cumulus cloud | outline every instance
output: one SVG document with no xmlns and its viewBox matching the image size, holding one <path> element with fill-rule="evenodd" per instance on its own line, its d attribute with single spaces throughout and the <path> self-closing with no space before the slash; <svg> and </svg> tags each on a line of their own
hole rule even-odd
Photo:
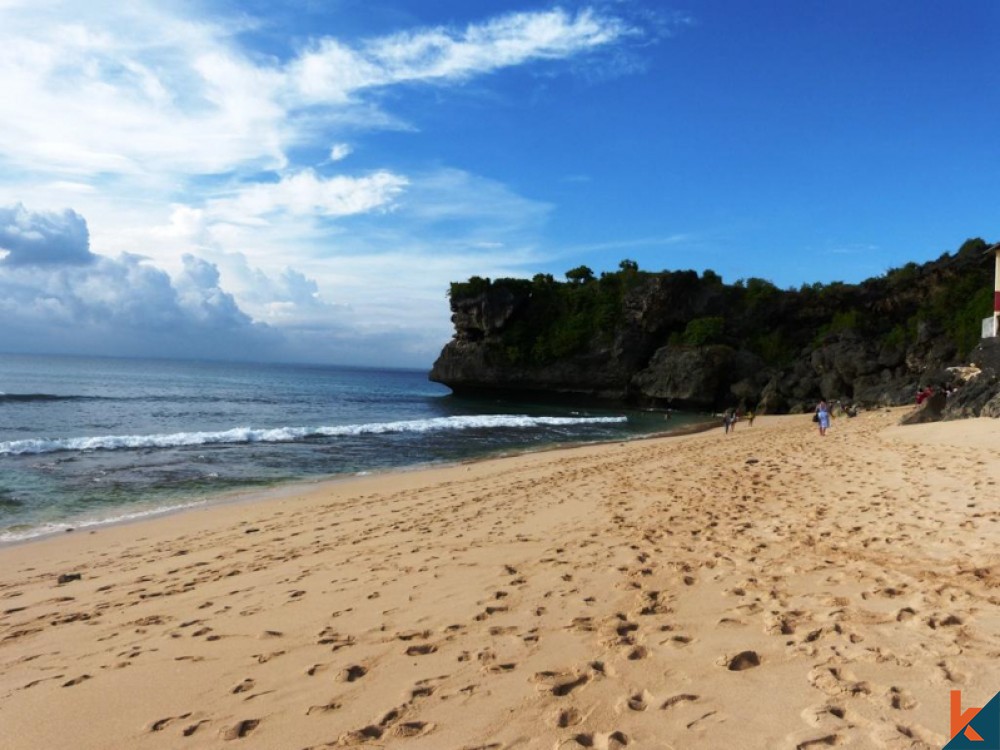
<svg viewBox="0 0 1000 750">
<path fill-rule="evenodd" d="M 0 262 L 7 266 L 50 264 L 85 264 L 94 260 L 89 250 L 89 234 L 85 220 L 78 214 L 68 209 L 60 213 L 32 213 L 19 204 L 8 208 L 0 207 L 0 251 L 5 251 L 6 255 Z"/>
<path fill-rule="evenodd" d="M 33 213 L 22 206 L 0 209 L 0 218 L 16 217 L 16 226 L 29 228 L 14 237 L 25 239 L 0 265 L 0 310 L 4 324 L 0 329 L 0 349 L 60 350 L 112 354 L 134 353 L 183 356 L 219 356 L 250 357 L 256 349 L 283 345 L 279 333 L 256 322 L 240 309 L 233 296 L 219 288 L 219 271 L 213 264 L 190 255 L 184 257 L 184 270 L 176 280 L 138 255 L 124 254 L 114 259 L 90 253 L 85 219 L 70 210 L 61 215 Z M 32 257 L 48 258 L 48 262 L 20 262 L 26 246 Z M 11 222 L 4 220 L 3 238 L 12 236 Z"/>
<path fill-rule="evenodd" d="M 350 39 L 327 35 L 256 51 L 249 42 L 256 22 L 251 16 L 213 17 L 206 5 L 140 0 L 124 3 L 81 3 L 70 0 L 0 1 L 0 205 L 21 201 L 52 212 L 0 208 L 0 350 L 27 349 L 48 341 L 50 350 L 197 356 L 248 356 L 363 361 L 404 351 L 409 363 L 429 361 L 451 333 L 444 291 L 450 281 L 475 274 L 512 275 L 536 256 L 534 244 L 552 206 L 519 196 L 505 186 L 471 173 L 413 162 L 407 171 L 375 162 L 347 173 L 341 165 L 367 131 L 418 128 L 391 109 L 390 85 L 454 85 L 507 68 L 544 61 L 578 61 L 641 33 L 615 8 L 516 12 L 460 26 L 419 27 L 393 34 Z"/>
</svg>

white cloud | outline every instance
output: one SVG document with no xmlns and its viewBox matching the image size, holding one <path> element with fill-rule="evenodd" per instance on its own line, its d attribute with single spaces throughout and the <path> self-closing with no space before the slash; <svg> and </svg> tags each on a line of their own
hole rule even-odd
<svg viewBox="0 0 1000 750">
<path fill-rule="evenodd" d="M 286 61 L 250 55 L 239 46 L 229 23 L 173 15 L 151 0 L 126 4 L 93 4 L 89 7 L 41 1 L 36 5 L 0 7 L 0 80 L 4 80 L 4 96 L 0 98 L 0 158 L 18 166 L 63 175 L 134 175 L 152 172 L 186 176 L 285 166 L 289 148 L 314 136 L 314 105 L 332 108 L 333 117 L 370 119 L 367 126 L 385 127 L 392 119 L 356 98 L 365 89 L 412 81 L 457 80 L 534 60 L 567 58 L 609 43 L 631 32 L 622 22 L 587 11 L 571 14 L 562 10 L 511 14 L 457 31 L 443 28 L 423 29 L 349 44 L 331 37 L 320 37 Z"/>
<path fill-rule="evenodd" d="M 249 164 L 281 166 L 286 140 L 283 109 L 276 102 L 283 78 L 274 67 L 253 63 L 235 46 L 229 30 L 205 20 L 192 21 L 163 11 L 154 3 L 68 5 L 41 2 L 30 9 L 0 10 L 0 77 L 4 82 L 4 96 L 0 98 L 0 157 L 18 166 L 65 175 L 135 175 L 153 172 L 184 175 L 216 173 Z"/>
<path fill-rule="evenodd" d="M 113 345 L 139 353 L 229 356 L 266 343 L 274 356 L 374 361 L 364 353 L 427 364 L 451 333 L 445 293 L 448 282 L 474 275 L 515 275 L 536 257 L 535 243 L 552 207 L 520 196 L 498 182 L 446 166 L 404 173 L 390 164 L 334 175 L 365 131 L 414 128 L 401 115 L 386 111 L 385 87 L 401 84 L 448 84 L 539 60 L 571 60 L 637 33 L 630 24 L 594 10 L 515 12 L 462 27 L 421 28 L 368 39 L 312 38 L 295 48 L 264 55 L 244 45 L 255 19 L 198 17 L 199 5 L 142 0 L 117 4 L 46 0 L 0 0 L 0 204 L 0 250 L 0 350 L 50 343 L 56 349 L 105 351 Z"/>
<path fill-rule="evenodd" d="M 380 171 L 364 177 L 337 176 L 323 179 L 310 169 L 285 175 L 277 183 L 258 182 L 235 189 L 233 197 L 209 200 L 207 210 L 212 216 L 238 221 L 267 216 L 277 211 L 282 211 L 296 216 L 319 215 L 331 217 L 342 217 L 386 208 L 408 183 L 406 178 L 387 171 Z"/>
<path fill-rule="evenodd" d="M 66 210 L 61 213 L 32 213 L 19 204 L 12 207 L 0 208 L 0 249 L 7 253 L 1 262 L 5 266 L 15 266 L 68 263 L 73 264 L 85 264 L 94 260 L 89 250 L 89 234 L 85 220 L 72 210 Z"/>
<path fill-rule="evenodd" d="M 255 322 L 239 308 L 234 298 L 219 287 L 219 273 L 214 265 L 189 255 L 184 257 L 184 271 L 175 282 L 167 274 L 134 255 L 124 254 L 116 259 L 89 253 L 86 221 L 72 210 L 60 215 L 34 213 L 18 206 L 0 209 L 2 246 L 10 252 L 0 265 L 0 306 L 4 323 L 0 328 L 0 349 L 44 347 L 46 342 L 58 341 L 68 350 L 117 354 L 133 352 L 137 342 L 142 342 L 143 354 L 208 355 L 212 353 L 238 356 L 262 345 L 282 345 L 280 334 Z"/>
<path fill-rule="evenodd" d="M 353 152 L 353 149 L 351 145 L 346 143 L 337 143 L 332 146 L 328 157 L 331 162 L 335 162 L 343 160 Z"/>
<path fill-rule="evenodd" d="M 415 81 L 458 80 L 539 59 L 561 59 L 607 44 L 634 31 L 617 19 L 599 16 L 589 9 L 573 15 L 559 8 L 550 11 L 514 13 L 479 24 L 472 24 L 461 31 L 445 28 L 422 29 L 370 40 L 354 49 L 334 39 L 322 38 L 289 66 L 292 80 L 306 101 L 345 103 L 356 92 L 368 88 Z"/>
</svg>

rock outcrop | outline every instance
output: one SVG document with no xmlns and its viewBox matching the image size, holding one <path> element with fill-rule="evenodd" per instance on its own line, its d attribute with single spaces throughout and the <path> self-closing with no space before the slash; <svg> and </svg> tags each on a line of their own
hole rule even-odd
<svg viewBox="0 0 1000 750">
<path fill-rule="evenodd" d="M 727 287 L 713 272 L 685 271 L 646 273 L 622 263 L 622 272 L 562 284 L 542 275 L 532 280 L 475 280 L 452 286 L 451 301 L 455 334 L 434 365 L 429 377 L 461 394 L 515 394 L 520 397 L 596 399 L 653 407 L 716 409 L 739 405 L 771 413 L 810 410 L 819 397 L 869 407 L 913 403 L 916 392 L 927 385 L 955 392 L 938 410 L 943 418 L 1000 413 L 1000 343 L 984 342 L 976 348 L 980 319 L 990 312 L 992 269 L 982 240 L 973 240 L 956 253 L 920 266 L 912 264 L 854 286 L 838 283 L 782 291 L 758 278 Z M 976 376 L 959 368 L 979 358 Z"/>
</svg>

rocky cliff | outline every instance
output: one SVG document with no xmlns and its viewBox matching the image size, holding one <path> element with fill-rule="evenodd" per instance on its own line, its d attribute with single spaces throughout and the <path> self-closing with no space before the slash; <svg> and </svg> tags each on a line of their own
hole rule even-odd
<svg viewBox="0 0 1000 750">
<path fill-rule="evenodd" d="M 717 409 L 739 405 L 771 413 L 808 410 L 819 397 L 870 406 L 912 403 L 916 390 L 928 384 L 952 387 L 963 385 L 974 370 L 962 369 L 978 349 L 980 322 L 992 309 L 993 263 L 985 242 L 977 238 L 925 265 L 910 264 L 859 284 L 815 284 L 784 291 L 761 279 L 747 279 L 728 286 L 712 271 L 641 272 L 633 262 L 623 261 L 619 271 L 595 277 L 585 266 L 568 273 L 566 283 L 541 274 L 533 279 L 474 279 L 452 285 L 450 297 L 455 334 L 434 365 L 429 378 L 464 394 L 501 393 L 520 397 L 594 399 L 654 407 Z M 981 412 L 996 390 L 993 364 L 987 361 L 977 397 L 962 406 L 963 415 Z"/>
</svg>

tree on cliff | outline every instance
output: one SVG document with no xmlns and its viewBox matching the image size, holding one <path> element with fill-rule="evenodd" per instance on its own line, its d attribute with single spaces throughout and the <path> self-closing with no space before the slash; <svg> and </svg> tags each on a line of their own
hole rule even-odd
<svg viewBox="0 0 1000 750">
<path fill-rule="evenodd" d="M 966 362 L 979 337 L 980 319 L 991 311 L 993 266 L 983 254 L 987 243 L 973 238 L 957 251 L 921 265 L 912 263 L 854 285 L 838 282 L 807 284 L 797 289 L 780 289 L 766 279 L 751 277 L 727 285 L 715 271 L 640 271 L 636 262 L 623 259 L 615 271 L 601 272 L 599 279 L 587 265 L 572 268 L 561 282 L 546 273 L 530 279 L 471 279 L 449 289 L 458 345 L 444 352 L 434 376 L 453 387 L 502 387 L 566 393 L 594 391 L 629 398 L 681 398 L 657 382 L 651 371 L 672 372 L 664 363 L 673 358 L 707 377 L 700 402 L 739 398 L 753 404 L 767 394 L 775 408 L 793 408 L 821 395 L 888 403 L 910 398 L 914 382 L 944 377 L 942 368 Z M 480 378 L 474 365 L 492 368 Z"/>
<path fill-rule="evenodd" d="M 595 278 L 593 271 L 585 265 L 580 266 L 570 270 L 565 273 L 566 278 L 572 283 L 581 284 L 593 281 Z"/>
</svg>

